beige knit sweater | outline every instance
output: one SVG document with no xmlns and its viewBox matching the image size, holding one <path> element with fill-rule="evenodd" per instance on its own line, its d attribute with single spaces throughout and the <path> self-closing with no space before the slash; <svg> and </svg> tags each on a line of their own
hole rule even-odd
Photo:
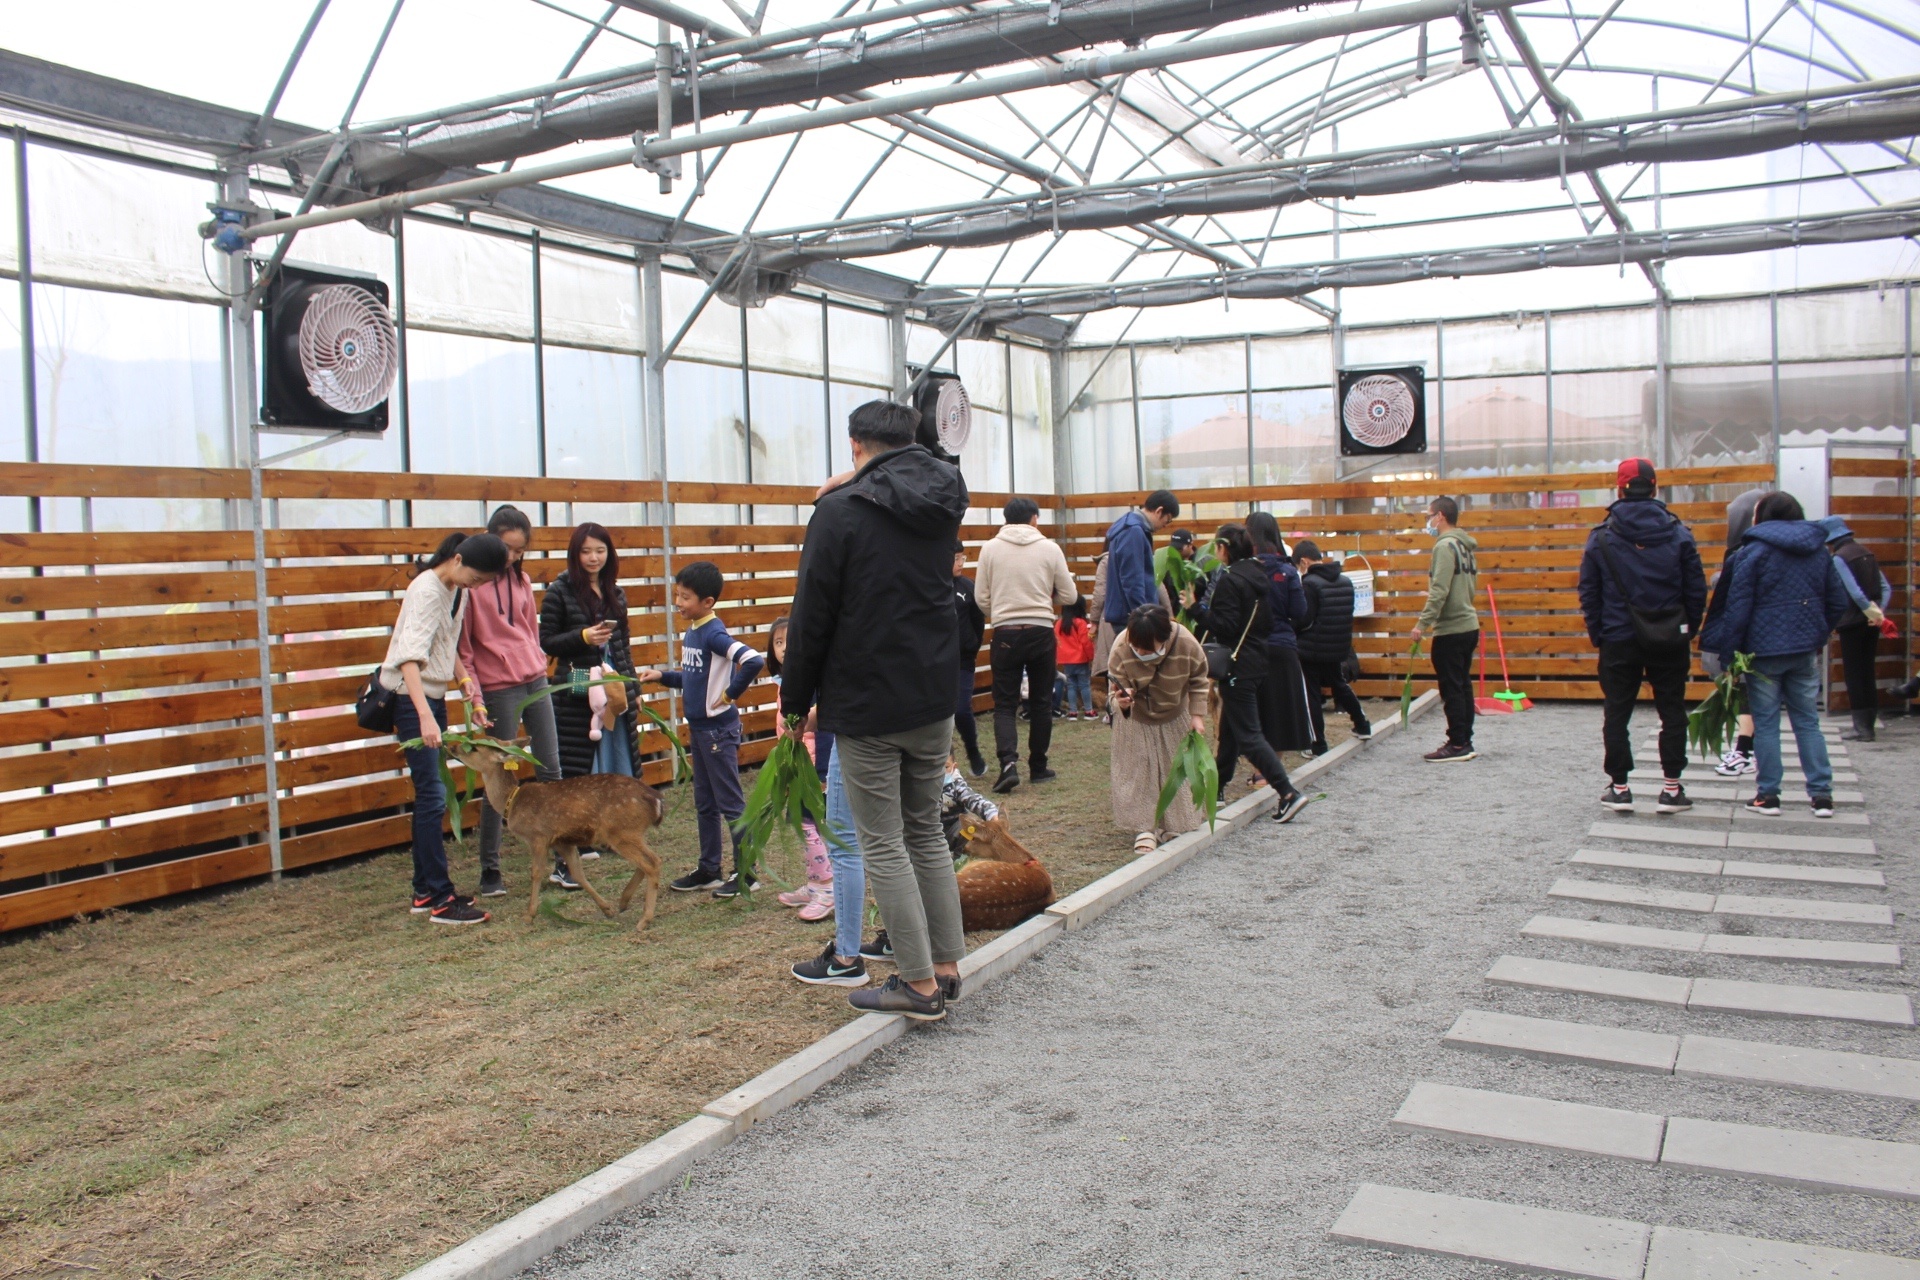
<svg viewBox="0 0 1920 1280">
<path fill-rule="evenodd" d="M 429 698 L 443 699 L 455 674 L 458 640 L 470 593 L 459 591 L 457 603 L 454 590 L 446 585 L 433 570 L 419 572 L 406 590 L 379 675 L 383 688 L 402 693 L 405 687 L 400 665 L 410 661 L 419 663 L 422 689 Z"/>
<path fill-rule="evenodd" d="M 981 549 L 976 574 L 976 601 L 992 626 L 1025 625 L 1052 626 L 1055 606 L 1070 604 L 1080 595 L 1061 548 L 1032 524 L 1008 524 Z"/>
<path fill-rule="evenodd" d="M 1176 620 L 1165 657 L 1157 663 L 1145 663 L 1136 656 L 1124 631 L 1116 638 L 1108 658 L 1108 677 L 1113 686 L 1132 689 L 1135 699 L 1131 714 L 1150 724 L 1164 723 L 1183 713 L 1203 717 L 1207 716 L 1210 686 L 1206 653 L 1191 631 Z"/>
</svg>

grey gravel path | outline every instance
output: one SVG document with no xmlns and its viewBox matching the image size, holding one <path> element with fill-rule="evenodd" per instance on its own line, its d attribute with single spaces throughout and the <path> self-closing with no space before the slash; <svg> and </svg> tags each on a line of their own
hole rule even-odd
<svg viewBox="0 0 1920 1280">
<path fill-rule="evenodd" d="M 1485 986 L 1481 977 L 1503 952 L 1672 973 L 1912 992 L 1912 968 L 1872 973 L 1725 958 L 1608 951 L 1518 936 L 1573 853 L 1601 811 L 1597 707 L 1546 707 L 1480 724 L 1480 761 L 1435 767 L 1418 759 L 1438 733 L 1428 720 L 1337 770 L 1296 825 L 1241 833 L 903 1041 L 696 1169 L 688 1183 L 593 1231 L 528 1273 L 545 1277 L 1122 1277 L 1468 1277 L 1512 1274 L 1482 1264 L 1388 1254 L 1329 1242 L 1325 1232 L 1362 1181 L 1694 1228 L 1920 1257 L 1920 1216 L 1914 1206 L 1535 1150 L 1467 1145 L 1388 1130 L 1388 1120 L 1420 1079 L 1643 1111 L 1920 1142 L 1920 1119 L 1909 1103 L 1642 1075 L 1443 1049 L 1440 1037 L 1464 1008 L 1920 1058 L 1915 1031 L 1701 1014 Z M 1887 891 L 1788 887 L 1773 891 L 1891 903 L 1899 924 L 1873 936 L 1911 946 L 1919 725 L 1899 722 L 1853 754 L 1882 852 Z M 1561 915 L 1657 925 L 1658 913 L 1594 904 L 1558 904 Z M 1766 933 L 1858 938 L 1842 927 L 1768 920 Z M 1588 868 L 1595 878 L 1680 888 L 1673 877 Z"/>
</svg>

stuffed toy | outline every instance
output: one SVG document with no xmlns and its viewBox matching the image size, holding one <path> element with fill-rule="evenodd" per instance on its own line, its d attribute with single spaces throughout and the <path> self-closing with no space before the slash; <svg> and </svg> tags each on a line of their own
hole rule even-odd
<svg viewBox="0 0 1920 1280">
<path fill-rule="evenodd" d="M 589 731 L 590 740 L 597 742 L 602 738 L 604 730 L 614 728 L 629 706 L 624 684 L 617 683 L 593 684 L 586 690 L 592 715 Z M 594 666 L 590 672 L 590 681 L 619 680 L 619 673 L 611 666 Z"/>
</svg>

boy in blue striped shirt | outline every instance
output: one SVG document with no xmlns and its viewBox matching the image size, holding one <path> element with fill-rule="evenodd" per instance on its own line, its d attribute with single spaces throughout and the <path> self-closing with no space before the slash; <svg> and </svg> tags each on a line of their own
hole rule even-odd
<svg viewBox="0 0 1920 1280">
<path fill-rule="evenodd" d="M 731 826 L 745 811 L 738 762 L 743 730 L 735 703 L 765 666 L 763 655 L 731 637 L 713 609 L 725 586 L 719 568 L 710 561 L 695 561 L 676 573 L 672 594 L 675 611 L 688 626 L 682 644 L 680 669 L 667 672 L 651 668 L 638 672 L 639 680 L 657 682 L 682 692 L 683 710 L 688 726 L 700 855 L 697 870 L 670 882 L 670 889 L 685 892 L 712 889 L 715 898 L 730 898 L 755 886 L 750 876 L 743 887 L 739 873 L 739 833 L 733 833 L 735 875 L 722 881 L 722 828 Z"/>
</svg>

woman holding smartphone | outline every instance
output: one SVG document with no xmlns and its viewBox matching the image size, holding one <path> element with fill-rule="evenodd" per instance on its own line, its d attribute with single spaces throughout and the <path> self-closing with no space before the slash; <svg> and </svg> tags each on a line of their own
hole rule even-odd
<svg viewBox="0 0 1920 1280">
<path fill-rule="evenodd" d="M 630 655 L 627 600 L 619 584 L 619 558 L 610 532 L 599 523 L 585 522 L 576 527 L 570 539 L 566 571 L 549 585 L 540 613 L 540 647 L 555 660 L 550 680 L 558 689 L 551 695 L 558 738 L 560 771 L 564 778 L 593 774 L 598 746 L 590 736 L 593 714 L 586 691 L 570 692 L 577 671 L 583 683 L 593 666 L 606 666 L 630 678 L 636 673 Z M 628 734 L 629 760 L 639 762 L 639 742 L 631 712 L 616 727 L 603 732 Z M 578 888 L 558 863 L 549 880 L 565 889 Z M 597 853 L 583 851 L 583 856 L 598 857 Z"/>
</svg>

